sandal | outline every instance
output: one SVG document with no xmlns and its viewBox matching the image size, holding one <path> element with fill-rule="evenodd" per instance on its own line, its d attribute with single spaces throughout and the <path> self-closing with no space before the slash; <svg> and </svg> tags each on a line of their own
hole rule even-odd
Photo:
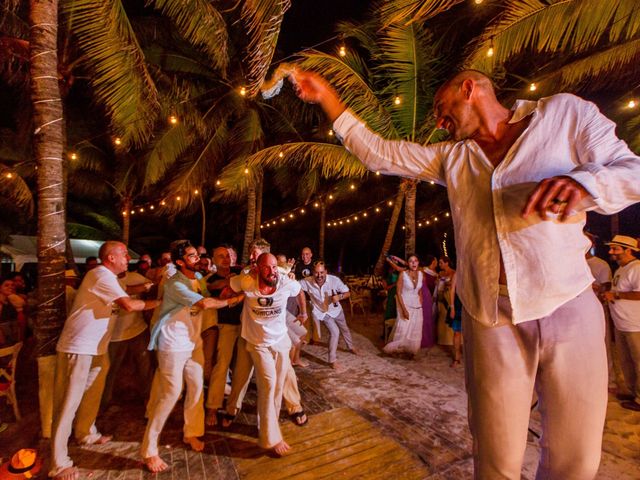
<svg viewBox="0 0 640 480">
<path fill-rule="evenodd" d="M 217 416 L 221 419 L 220 424 L 223 428 L 227 428 L 231 426 L 236 419 L 237 415 L 238 414 L 231 414 L 227 412 L 228 411 L 222 409 L 218 409 L 217 412 Z"/>
<path fill-rule="evenodd" d="M 291 414 L 290 417 L 294 424 L 299 427 L 303 426 L 307 424 L 309 419 L 303 409 L 302 411 L 296 412 Z"/>
</svg>

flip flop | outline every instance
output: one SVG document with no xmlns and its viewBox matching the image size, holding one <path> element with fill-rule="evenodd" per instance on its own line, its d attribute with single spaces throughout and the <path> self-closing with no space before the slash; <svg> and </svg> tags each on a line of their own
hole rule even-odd
<svg viewBox="0 0 640 480">
<path fill-rule="evenodd" d="M 295 425 L 301 427 L 307 424 L 309 419 L 303 409 L 302 411 L 293 413 L 289 416 Z"/>
</svg>

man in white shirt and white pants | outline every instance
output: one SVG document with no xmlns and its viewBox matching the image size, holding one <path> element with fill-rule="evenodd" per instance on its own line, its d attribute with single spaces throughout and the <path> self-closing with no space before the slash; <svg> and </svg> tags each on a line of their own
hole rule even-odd
<svg viewBox="0 0 640 480">
<path fill-rule="evenodd" d="M 621 406 L 629 410 L 640 411 L 640 261 L 633 255 L 640 250 L 637 239 L 622 235 L 616 235 L 611 242 L 606 243 L 610 246 L 609 253 L 619 266 L 614 275 L 611 290 L 604 293 L 603 297 L 609 304 L 610 311 L 615 325 L 616 335 L 623 373 L 630 395 L 618 395 L 618 399 L 623 400 Z"/>
<path fill-rule="evenodd" d="M 129 312 L 155 308 L 160 302 L 131 299 L 118 283 L 117 275 L 127 270 L 129 258 L 127 247 L 120 242 L 107 241 L 100 248 L 99 254 L 102 264 L 87 273 L 78 290 L 70 313 L 64 325 L 57 347 L 52 434 L 51 438 L 52 458 L 49 476 L 59 480 L 76 480 L 79 476 L 79 472 L 68 455 L 68 441 L 73 427 L 76 440 L 82 444 L 106 443 L 111 437 L 101 435 L 94 426 L 109 366 L 108 347 L 118 312 L 120 308 Z"/>
<path fill-rule="evenodd" d="M 438 183 L 447 187 L 458 255 L 457 292 L 462 302 L 466 381 L 469 398 L 469 423 L 473 438 L 474 468 L 477 479 L 520 478 L 526 443 L 532 394 L 538 392 L 543 432 L 537 479 L 585 480 L 597 476 L 607 402 L 607 368 L 603 310 L 591 287 L 593 278 L 583 257 L 590 243 L 582 233 L 588 209 L 611 215 L 640 200 L 640 159 L 615 134 L 615 124 L 602 115 L 594 104 L 565 93 L 534 101 L 518 100 L 510 110 L 498 102 L 491 80 L 479 71 L 460 71 L 441 86 L 434 98 L 435 126 L 448 130 L 451 140 L 425 146 L 411 142 L 386 140 L 372 131 L 349 110 L 332 87 L 316 73 L 297 71 L 292 74 L 300 99 L 321 105 L 344 145 L 372 171 Z"/>
<path fill-rule="evenodd" d="M 329 332 L 328 357 L 328 362 L 332 368 L 338 369 L 337 352 L 340 334 L 342 334 L 347 347 L 353 354 L 357 353 L 354 347 L 350 331 L 346 321 L 345 315 L 340 301 L 350 297 L 349 288 L 336 276 L 328 274 L 325 263 L 320 260 L 313 262 L 312 275 L 300 281 L 301 287 L 310 296 L 312 307 L 312 316 L 314 323 L 325 325 Z"/>
</svg>

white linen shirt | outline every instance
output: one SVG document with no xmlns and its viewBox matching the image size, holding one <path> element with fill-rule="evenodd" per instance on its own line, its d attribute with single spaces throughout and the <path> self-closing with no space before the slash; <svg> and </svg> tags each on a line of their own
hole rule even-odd
<svg viewBox="0 0 640 480">
<path fill-rule="evenodd" d="M 630 332 L 640 332 L 640 300 L 617 299 L 609 303 L 612 318 L 616 327 L 619 331 Z M 611 290 L 614 292 L 636 292 L 640 291 L 640 260 L 636 259 L 617 269 L 613 278 Z"/>
<path fill-rule="evenodd" d="M 325 282 L 321 287 L 317 284 L 314 277 L 310 276 L 300 281 L 302 290 L 308 293 L 310 297 L 312 306 L 312 314 L 315 319 L 322 320 L 326 314 L 333 318 L 338 317 L 343 310 L 339 301 L 336 306 L 331 300 L 332 290 L 336 294 L 349 292 L 349 288 L 336 276 L 327 274 Z"/>
<path fill-rule="evenodd" d="M 495 168 L 474 140 L 450 141 L 424 146 L 406 141 L 387 141 L 371 131 L 349 111 L 343 112 L 334 123 L 334 130 L 349 151 L 353 153 L 372 171 L 436 182 L 447 187 L 455 233 L 455 242 L 458 253 L 457 291 L 468 314 L 485 325 L 496 325 L 500 258 L 502 254 L 513 315 L 513 324 L 545 317 L 590 286 L 594 280 L 583 256 L 592 243 L 581 233 L 586 219 L 585 209 L 593 209 L 604 214 L 614 213 L 640 200 L 640 160 L 615 134 L 615 124 L 602 115 L 595 105 L 570 94 L 560 94 L 534 101 L 517 100 L 510 124 L 531 115 L 531 122 Z M 521 213 L 529 194 L 542 179 L 558 175 L 568 175 L 585 187 L 592 197 L 581 203 L 578 213 L 561 224 L 556 217 L 543 222 L 535 213 L 523 219 Z"/>
</svg>

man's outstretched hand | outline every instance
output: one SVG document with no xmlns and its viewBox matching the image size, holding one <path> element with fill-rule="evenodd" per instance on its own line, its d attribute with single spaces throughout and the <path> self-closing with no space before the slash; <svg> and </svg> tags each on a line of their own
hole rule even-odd
<svg viewBox="0 0 640 480">
<path fill-rule="evenodd" d="M 575 213 L 575 208 L 581 200 L 590 195 L 584 187 L 570 177 L 566 176 L 558 176 L 542 180 L 531 193 L 521 214 L 525 218 L 535 211 L 542 220 L 547 220 L 549 213 L 560 215 L 559 220 L 562 222 Z"/>
<path fill-rule="evenodd" d="M 305 102 L 320 105 L 331 122 L 333 122 L 346 108 L 333 88 L 323 77 L 314 72 L 300 70 L 296 70 L 290 74 L 295 85 L 295 90 L 298 97 Z"/>
</svg>

